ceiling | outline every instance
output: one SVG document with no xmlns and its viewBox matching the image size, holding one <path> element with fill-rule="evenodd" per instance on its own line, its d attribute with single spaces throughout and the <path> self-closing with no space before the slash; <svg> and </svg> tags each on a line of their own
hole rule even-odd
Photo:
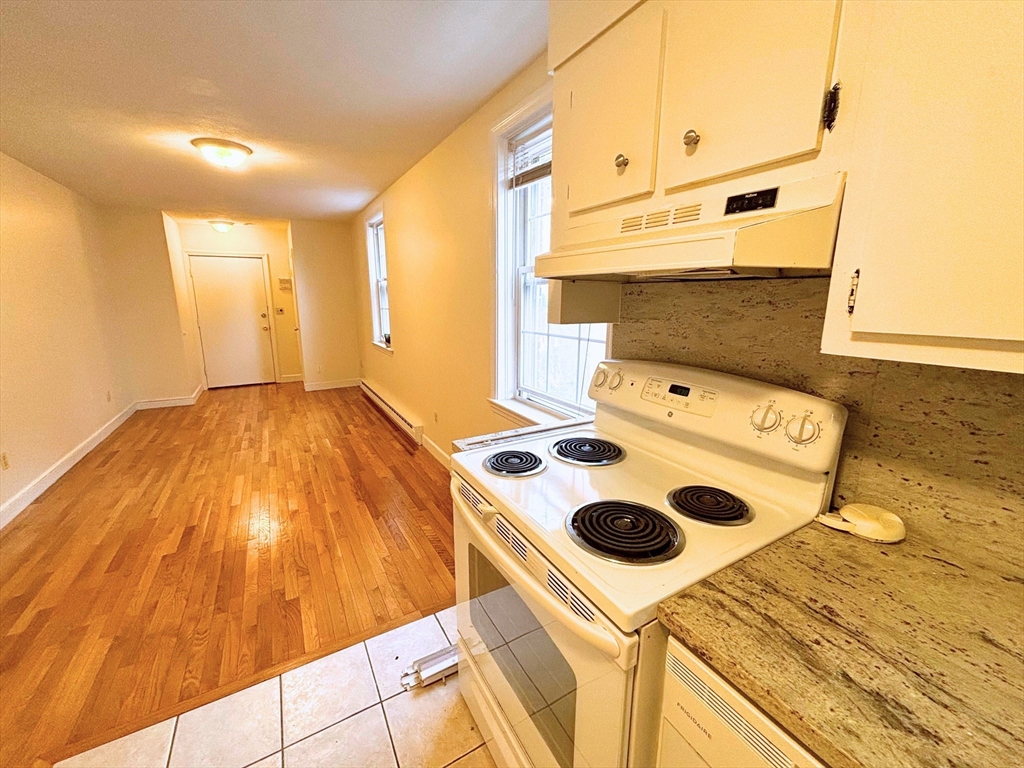
<svg viewBox="0 0 1024 768">
<path fill-rule="evenodd" d="M 494 92 L 545 49 L 547 34 L 547 0 L 337 0 L 325 2 L 259 0 L 190 2 L 186 0 L 4 0 L 0 5 L 0 150 L 96 202 L 226 217 L 332 218 L 358 211 L 443 139 Z M 224 170 L 208 165 L 188 142 L 199 135 L 239 140 L 255 150 L 242 169 Z"/>
</svg>

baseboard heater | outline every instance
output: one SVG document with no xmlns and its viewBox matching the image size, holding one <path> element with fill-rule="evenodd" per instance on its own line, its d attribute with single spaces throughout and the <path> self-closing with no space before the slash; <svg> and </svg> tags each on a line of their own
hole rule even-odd
<svg viewBox="0 0 1024 768">
<path fill-rule="evenodd" d="M 416 425 L 404 416 L 396 409 L 362 380 L 360 387 L 363 393 L 391 420 L 418 445 L 422 445 L 422 437 L 423 429 L 422 425 Z"/>
</svg>

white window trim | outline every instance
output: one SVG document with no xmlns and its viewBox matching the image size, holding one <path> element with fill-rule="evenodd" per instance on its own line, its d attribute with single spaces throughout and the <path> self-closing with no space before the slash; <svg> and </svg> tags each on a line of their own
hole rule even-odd
<svg viewBox="0 0 1024 768">
<path fill-rule="evenodd" d="M 381 326 L 381 321 L 378 290 L 378 282 L 376 262 L 377 256 L 375 252 L 374 229 L 384 223 L 384 216 L 382 207 L 376 207 L 364 220 L 364 228 L 366 239 L 366 253 L 372 336 L 372 344 L 377 348 L 393 356 L 392 346 L 384 341 Z"/>
<path fill-rule="evenodd" d="M 516 375 L 519 333 L 516 303 L 505 298 L 516 293 L 517 267 L 512 228 L 507 220 L 508 196 L 512 193 L 508 187 L 509 140 L 553 111 L 553 86 L 549 83 L 505 116 L 492 127 L 492 139 L 495 150 L 496 166 L 494 189 L 496 217 L 495 240 L 496 270 L 495 332 L 494 337 L 492 410 L 514 422 L 541 424 L 556 420 L 570 420 L 589 415 L 587 410 L 569 411 L 519 396 Z M 606 332 L 606 358 L 611 344 L 611 323 Z"/>
</svg>

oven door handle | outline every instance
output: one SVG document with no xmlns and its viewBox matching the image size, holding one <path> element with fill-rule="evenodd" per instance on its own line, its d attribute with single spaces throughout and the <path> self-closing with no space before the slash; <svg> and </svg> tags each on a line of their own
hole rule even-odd
<svg viewBox="0 0 1024 768">
<path fill-rule="evenodd" d="M 541 587 L 534 576 L 524 569 L 512 555 L 499 546 L 475 512 L 459 495 L 459 480 L 452 479 L 452 494 L 454 502 L 463 520 L 475 535 L 476 542 L 488 557 L 496 561 L 507 571 L 513 574 L 516 585 L 524 590 L 547 610 L 558 618 L 559 622 L 581 639 L 598 649 L 625 668 L 629 667 L 629 649 L 606 627 L 597 623 L 591 623 L 573 613 L 567 605 Z M 487 519 L 498 513 L 496 509 Z"/>
</svg>

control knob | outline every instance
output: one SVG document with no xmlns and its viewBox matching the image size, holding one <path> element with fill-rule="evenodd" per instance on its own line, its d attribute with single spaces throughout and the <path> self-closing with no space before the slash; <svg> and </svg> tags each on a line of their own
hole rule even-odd
<svg viewBox="0 0 1024 768">
<path fill-rule="evenodd" d="M 621 386 L 623 381 L 623 377 L 622 373 L 617 371 L 611 377 L 609 384 L 609 388 L 612 390 L 617 390 Z"/>
<path fill-rule="evenodd" d="M 593 383 L 596 388 L 599 388 L 603 386 L 607 380 L 607 374 L 605 370 L 599 369 L 595 374 L 594 378 Z"/>
<path fill-rule="evenodd" d="M 751 425 L 759 432 L 766 433 L 772 431 L 778 427 L 781 421 L 781 414 L 770 404 L 765 406 L 760 406 L 754 410 L 751 416 Z"/>
<path fill-rule="evenodd" d="M 815 441 L 820 435 L 820 426 L 811 416 L 806 415 L 795 417 L 788 422 L 786 426 L 786 433 L 788 438 L 794 443 L 798 445 L 806 445 Z"/>
</svg>

